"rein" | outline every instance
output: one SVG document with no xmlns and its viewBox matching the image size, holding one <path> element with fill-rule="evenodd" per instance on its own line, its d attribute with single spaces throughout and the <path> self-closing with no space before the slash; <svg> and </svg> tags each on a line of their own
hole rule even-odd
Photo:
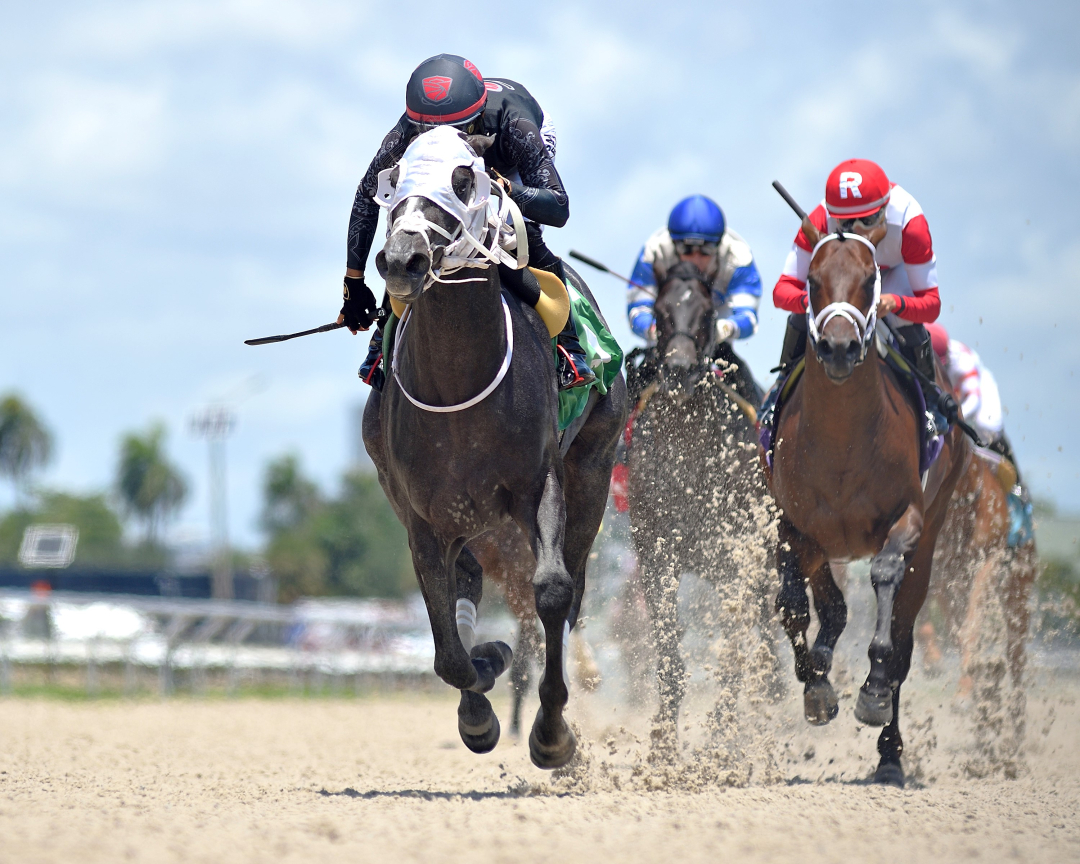
<svg viewBox="0 0 1080 864">
<path fill-rule="evenodd" d="M 876 248 L 870 240 L 858 234 L 837 232 L 822 237 L 811 252 L 811 263 L 819 250 L 828 242 L 835 241 L 856 240 L 869 248 L 874 256 L 875 276 L 874 293 L 871 308 L 865 315 L 858 307 L 843 301 L 831 303 L 826 306 L 815 315 L 808 290 L 807 295 L 807 319 L 809 339 L 815 350 L 823 330 L 834 318 L 839 317 L 851 323 L 859 337 L 861 350 L 857 363 L 861 363 L 865 359 L 869 345 L 873 339 L 876 325 L 876 312 L 881 293 L 881 273 L 876 261 Z"/>
<path fill-rule="evenodd" d="M 513 326 L 510 309 L 504 296 L 500 295 L 504 313 L 506 336 L 506 347 L 503 361 L 493 381 L 482 392 L 467 400 L 450 406 L 435 406 L 422 402 L 411 395 L 405 387 L 399 375 L 399 349 L 412 313 L 412 308 L 401 322 L 394 341 L 391 364 L 392 374 L 400 390 L 413 405 L 425 411 L 436 413 L 452 413 L 464 410 L 481 402 L 495 390 L 504 379 L 510 367 L 513 355 L 514 340 L 513 335 Z M 451 281 L 477 281 L 476 279 Z"/>
</svg>

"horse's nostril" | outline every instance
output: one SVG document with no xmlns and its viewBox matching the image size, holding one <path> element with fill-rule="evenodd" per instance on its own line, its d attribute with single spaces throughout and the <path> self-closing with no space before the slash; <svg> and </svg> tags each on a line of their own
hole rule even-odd
<svg viewBox="0 0 1080 864">
<path fill-rule="evenodd" d="M 860 346 L 858 342 L 854 340 L 851 340 L 846 347 L 845 352 L 847 358 L 854 360 L 858 355 L 860 350 Z"/>
<path fill-rule="evenodd" d="M 410 257 L 406 265 L 406 270 L 410 275 L 417 276 L 426 274 L 430 265 L 430 259 L 426 254 L 420 253 L 413 253 Z"/>
<path fill-rule="evenodd" d="M 380 250 L 377 254 L 375 260 L 377 271 L 383 279 L 386 279 L 389 270 L 387 262 L 387 257 L 384 251 Z"/>
<path fill-rule="evenodd" d="M 826 339 L 824 339 L 819 342 L 818 349 L 819 354 L 824 357 L 830 357 L 833 352 L 833 347 L 831 342 Z"/>
</svg>

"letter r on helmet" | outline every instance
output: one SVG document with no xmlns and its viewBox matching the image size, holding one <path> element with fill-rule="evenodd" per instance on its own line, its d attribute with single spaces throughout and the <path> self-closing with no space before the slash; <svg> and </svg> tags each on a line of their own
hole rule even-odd
<svg viewBox="0 0 1080 864">
<path fill-rule="evenodd" d="M 841 199 L 847 199 L 849 189 L 853 198 L 862 198 L 861 192 L 859 188 L 863 180 L 862 175 L 857 172 L 842 172 L 839 176 L 839 191 Z"/>
</svg>

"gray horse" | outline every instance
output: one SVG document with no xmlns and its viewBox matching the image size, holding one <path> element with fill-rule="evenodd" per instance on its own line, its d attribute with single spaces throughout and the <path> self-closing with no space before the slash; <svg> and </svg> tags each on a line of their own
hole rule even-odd
<svg viewBox="0 0 1080 864">
<path fill-rule="evenodd" d="M 725 630 L 728 637 L 718 676 L 728 703 L 738 691 L 741 670 L 753 662 L 772 670 L 771 629 L 766 578 L 768 545 L 764 540 L 770 519 L 766 492 L 758 464 L 756 436 L 746 400 L 717 375 L 711 361 L 716 351 L 715 314 L 709 289 L 693 264 L 680 263 L 668 273 L 657 273 L 659 289 L 655 307 L 657 335 L 656 357 L 647 359 L 655 377 L 640 396 L 628 449 L 628 488 L 632 536 L 657 651 L 660 706 L 655 737 L 659 744 L 674 744 L 679 708 L 685 692 L 686 667 L 679 650 L 683 632 L 678 619 L 676 597 L 681 576 L 692 572 L 720 589 L 725 611 L 709 630 Z M 718 721 L 734 707 L 730 704 L 713 713 Z"/>
<path fill-rule="evenodd" d="M 435 673 L 462 693 L 458 711 L 461 740 L 474 752 L 489 752 L 497 743 L 501 729 L 485 694 L 511 661 L 511 651 L 503 642 L 463 645 L 459 600 L 476 607 L 481 600 L 483 573 L 467 544 L 484 533 L 514 524 L 523 533 L 536 561 L 531 575 L 536 608 L 545 632 L 546 663 L 539 689 L 540 705 L 529 739 L 531 761 L 542 769 L 564 766 L 575 752 L 576 740 L 562 714 L 569 697 L 563 671 L 563 628 L 576 624 L 585 585 L 586 562 L 604 512 L 616 444 L 626 417 L 626 392 L 621 373 L 605 396 L 592 400 L 591 411 L 572 440 L 561 440 L 557 420 L 558 399 L 550 335 L 537 311 L 502 289 L 497 268 L 484 261 L 439 276 L 451 238 L 460 237 L 459 219 L 424 195 L 397 203 L 388 217 L 395 229 L 375 261 L 391 297 L 409 306 L 406 332 L 398 325 L 396 357 L 381 393 L 372 391 L 364 413 L 363 438 L 389 500 L 408 532 L 414 567 L 427 608 L 435 644 Z M 452 194 L 465 204 L 473 201 L 481 175 L 461 165 L 450 173 Z M 479 158 L 493 139 L 471 135 L 464 140 Z M 593 301 L 581 279 L 567 267 L 568 278 Z M 431 408 L 471 404 L 462 411 L 438 411 Z M 499 380 L 482 401 L 472 401 Z M 389 175 L 394 188 L 401 178 Z"/>
</svg>

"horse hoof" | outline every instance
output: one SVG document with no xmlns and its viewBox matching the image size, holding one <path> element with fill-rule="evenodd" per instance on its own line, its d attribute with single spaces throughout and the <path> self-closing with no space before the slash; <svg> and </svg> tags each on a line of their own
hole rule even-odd
<svg viewBox="0 0 1080 864">
<path fill-rule="evenodd" d="M 540 742 L 534 725 L 529 738 L 530 758 L 535 766 L 545 770 L 556 769 L 564 766 L 570 761 L 576 750 L 576 738 L 572 730 L 566 725 L 565 734 L 559 742 L 549 745 Z"/>
<path fill-rule="evenodd" d="M 490 721 L 486 730 L 468 726 L 459 719 L 459 733 L 463 742 L 473 753 L 480 754 L 491 752 L 496 746 L 500 738 L 501 728 L 497 717 L 493 712 L 490 716 Z"/>
<path fill-rule="evenodd" d="M 888 762 L 881 762 L 876 771 L 874 777 L 874 783 L 880 785 L 885 785 L 897 788 L 904 788 L 905 782 L 904 772 L 898 763 Z"/>
<path fill-rule="evenodd" d="M 855 715 L 857 720 L 865 725 L 877 727 L 888 725 L 893 720 L 893 702 L 891 690 L 887 689 L 882 693 L 871 693 L 865 683 L 859 692 L 855 708 Z"/>
<path fill-rule="evenodd" d="M 822 678 L 806 685 L 804 691 L 804 712 L 806 720 L 812 725 L 821 726 L 826 725 L 838 715 L 838 700 L 835 690 L 827 679 Z"/>
</svg>

